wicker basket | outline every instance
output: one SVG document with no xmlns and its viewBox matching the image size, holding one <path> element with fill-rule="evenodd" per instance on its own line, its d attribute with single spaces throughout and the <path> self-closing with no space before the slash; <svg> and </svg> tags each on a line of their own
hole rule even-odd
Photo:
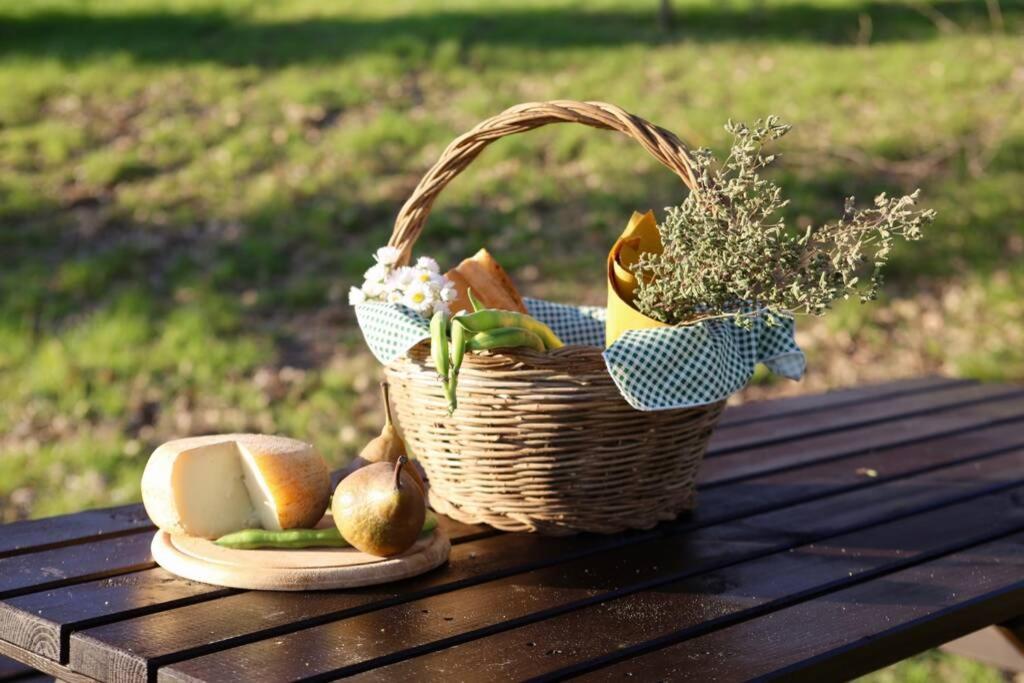
<svg viewBox="0 0 1024 683">
<path fill-rule="evenodd" d="M 599 347 L 568 346 L 544 354 L 525 349 L 512 352 L 467 354 L 459 376 L 457 411 L 451 416 L 426 343 L 386 367 L 396 423 L 411 453 L 421 462 L 430 480 L 430 504 L 438 511 L 465 523 L 484 523 L 503 530 L 561 535 L 582 531 L 607 533 L 648 528 L 693 507 L 696 472 L 724 402 L 686 409 L 640 412 L 627 405 L 609 375 Z M 551 123 L 571 122 L 623 132 L 638 142 L 694 190 L 693 165 L 681 141 L 671 133 L 607 103 L 558 101 L 519 105 L 485 121 L 450 144 L 401 209 L 389 244 L 400 249 L 405 264 L 440 191 L 493 140 Z"/>
</svg>

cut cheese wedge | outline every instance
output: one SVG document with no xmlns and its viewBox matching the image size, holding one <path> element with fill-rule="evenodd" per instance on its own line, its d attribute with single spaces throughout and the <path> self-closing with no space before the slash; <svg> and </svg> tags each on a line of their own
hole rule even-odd
<svg viewBox="0 0 1024 683">
<path fill-rule="evenodd" d="M 313 527 L 326 511 L 330 496 L 330 479 L 327 465 L 312 445 L 291 438 L 254 434 L 229 434 L 187 438 L 167 442 L 156 449 L 149 459 L 142 478 L 142 497 L 148 515 L 159 528 L 170 533 L 214 539 L 228 533 L 248 528 L 280 529 Z"/>
</svg>

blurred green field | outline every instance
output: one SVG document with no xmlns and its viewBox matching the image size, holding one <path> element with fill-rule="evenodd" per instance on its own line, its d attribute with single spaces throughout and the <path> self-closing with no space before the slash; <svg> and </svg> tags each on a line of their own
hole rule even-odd
<svg viewBox="0 0 1024 683">
<path fill-rule="evenodd" d="M 842 307 L 823 320 L 801 321 L 800 340 L 809 354 L 810 374 L 802 384 L 778 384 L 761 375 L 740 400 L 931 372 L 1013 381 L 1024 377 L 1024 2 L 877 2 L 852 0 L 676 1 L 672 29 L 659 27 L 655 0 L 336 3 L 172 0 L 34 1 L 0 1 L 0 522 L 138 500 L 138 478 L 150 450 L 162 440 L 194 433 L 245 430 L 288 433 L 313 441 L 337 465 L 349 459 L 378 424 L 377 367 L 362 345 L 344 296 L 390 233 L 390 221 L 422 173 L 450 139 L 501 108 L 523 101 L 561 98 L 609 100 L 672 130 L 694 145 L 724 146 L 726 118 L 749 120 L 775 112 L 793 124 L 777 174 L 793 198 L 792 217 L 800 224 L 838 214 L 844 196 L 920 188 L 939 216 L 926 241 L 897 251 L 882 302 Z M 679 183 L 627 140 L 585 127 L 556 126 L 499 142 L 447 189 L 433 214 L 419 251 L 451 263 L 486 243 L 528 293 L 601 303 L 603 255 L 633 209 L 659 208 L 681 201 Z M 904 664 L 896 680 L 992 680 L 990 671 L 947 658 L 923 657 Z"/>
</svg>

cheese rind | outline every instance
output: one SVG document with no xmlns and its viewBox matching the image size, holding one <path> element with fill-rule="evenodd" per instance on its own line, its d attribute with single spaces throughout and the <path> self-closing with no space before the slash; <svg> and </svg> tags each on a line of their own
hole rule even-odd
<svg viewBox="0 0 1024 683">
<path fill-rule="evenodd" d="M 325 462 L 311 445 L 290 438 L 253 434 L 229 434 L 180 439 L 163 444 L 152 454 L 142 477 L 143 502 L 150 517 L 157 526 L 169 533 L 214 538 L 241 529 L 258 527 L 278 529 L 313 527 L 321 518 L 329 502 L 330 490 L 329 473 Z"/>
<path fill-rule="evenodd" d="M 329 471 L 322 458 L 300 457 L 292 448 L 278 438 L 255 434 L 253 438 L 238 441 L 247 486 L 264 528 L 278 530 L 292 528 L 311 528 L 321 519 L 328 505 L 331 491 Z M 313 452 L 312 447 L 302 444 Z"/>
</svg>

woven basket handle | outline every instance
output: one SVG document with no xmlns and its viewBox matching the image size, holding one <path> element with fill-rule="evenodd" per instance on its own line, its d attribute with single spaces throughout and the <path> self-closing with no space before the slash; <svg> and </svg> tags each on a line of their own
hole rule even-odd
<svg viewBox="0 0 1024 683">
<path fill-rule="evenodd" d="M 484 121 L 452 142 L 422 179 L 400 211 L 388 244 L 401 250 L 400 264 L 408 263 L 413 246 L 421 233 L 434 201 L 447 184 L 472 162 L 489 144 L 502 137 L 520 133 L 552 123 L 578 123 L 598 128 L 616 130 L 634 139 L 655 158 L 678 175 L 690 191 L 695 191 L 697 185 L 693 162 L 682 142 L 672 133 L 608 103 L 559 100 L 520 104 Z"/>
</svg>

